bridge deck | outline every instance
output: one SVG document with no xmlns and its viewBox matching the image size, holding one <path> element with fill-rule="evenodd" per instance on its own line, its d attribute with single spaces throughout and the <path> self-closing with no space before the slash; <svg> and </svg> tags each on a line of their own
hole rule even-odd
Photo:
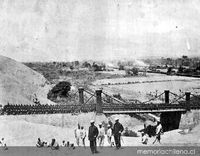
<svg viewBox="0 0 200 156">
<path fill-rule="evenodd" d="M 161 109 L 159 110 L 103 110 L 103 113 L 108 114 L 123 114 L 138 113 L 154 113 L 169 112 L 184 112 L 187 110 L 185 109 Z"/>
</svg>

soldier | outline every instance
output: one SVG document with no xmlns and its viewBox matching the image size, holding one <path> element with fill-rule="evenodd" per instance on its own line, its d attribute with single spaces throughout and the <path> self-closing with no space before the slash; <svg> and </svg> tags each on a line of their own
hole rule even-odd
<svg viewBox="0 0 200 156">
<path fill-rule="evenodd" d="M 115 118 L 115 122 L 114 126 L 113 131 L 115 142 L 116 147 L 118 150 L 121 146 L 121 133 L 122 133 L 124 129 L 121 123 L 119 123 L 119 119 L 117 118 Z"/>
<path fill-rule="evenodd" d="M 96 140 L 97 137 L 99 133 L 98 129 L 94 124 L 94 120 L 91 120 L 91 126 L 89 127 L 88 138 L 90 142 L 90 145 L 91 151 L 94 155 L 94 153 L 98 153 L 97 149 Z"/>
</svg>

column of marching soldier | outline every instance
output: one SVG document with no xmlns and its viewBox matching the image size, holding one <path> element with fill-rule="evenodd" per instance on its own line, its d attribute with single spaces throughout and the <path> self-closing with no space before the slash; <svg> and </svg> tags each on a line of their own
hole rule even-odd
<svg viewBox="0 0 200 156">
<path fill-rule="evenodd" d="M 73 113 L 80 110 L 77 109 L 77 105 L 47 105 L 49 104 L 43 105 L 21 105 L 23 104 L 17 105 L 12 104 L 8 104 L 4 106 L 1 111 L 1 114 L 14 115 L 38 114 L 47 114 L 64 113 Z M 94 111 L 94 107 L 91 105 L 87 105 L 82 108 L 81 107 L 81 112 L 90 112 Z"/>
<path fill-rule="evenodd" d="M 10 104 L 9 103 L 3 107 L 0 112 L 2 114 L 13 115 L 17 115 L 36 114 L 46 114 L 65 113 L 71 113 L 82 112 L 84 113 L 91 112 L 95 111 L 95 105 L 89 104 L 79 107 L 79 105 L 67 105 L 62 104 L 58 105 L 51 105 L 47 104 L 43 105 L 39 104 L 35 105 L 26 105 L 18 104 L 20 105 Z M 113 104 L 111 105 L 107 104 L 103 105 L 103 109 L 106 110 L 151 110 L 168 109 L 175 108 L 173 109 L 184 108 L 184 103 L 174 104 L 157 104 L 149 103 L 147 104 L 123 104 L 125 105 L 117 104 Z M 198 105 L 193 105 L 196 106 Z"/>
</svg>

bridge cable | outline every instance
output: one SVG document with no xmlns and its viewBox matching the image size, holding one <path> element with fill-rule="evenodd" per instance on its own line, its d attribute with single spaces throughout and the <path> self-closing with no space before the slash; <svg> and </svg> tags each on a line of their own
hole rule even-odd
<svg viewBox="0 0 200 156">
<path fill-rule="evenodd" d="M 161 97 L 164 93 L 164 92 L 159 95 L 147 101 L 141 103 L 145 104 L 151 101 L 153 101 L 159 97 Z"/>
</svg>

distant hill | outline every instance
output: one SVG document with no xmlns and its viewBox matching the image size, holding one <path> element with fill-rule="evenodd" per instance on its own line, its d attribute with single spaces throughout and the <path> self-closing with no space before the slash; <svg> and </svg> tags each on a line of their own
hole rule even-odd
<svg viewBox="0 0 200 156">
<path fill-rule="evenodd" d="M 12 104 L 34 104 L 33 100 L 37 97 L 41 104 L 52 103 L 52 102 L 47 99 L 47 94 L 50 88 L 50 85 L 48 85 L 48 81 L 40 74 L 26 66 L 14 60 L 0 55 L 0 104 L 3 105 L 7 104 L 8 102 Z"/>
</svg>

